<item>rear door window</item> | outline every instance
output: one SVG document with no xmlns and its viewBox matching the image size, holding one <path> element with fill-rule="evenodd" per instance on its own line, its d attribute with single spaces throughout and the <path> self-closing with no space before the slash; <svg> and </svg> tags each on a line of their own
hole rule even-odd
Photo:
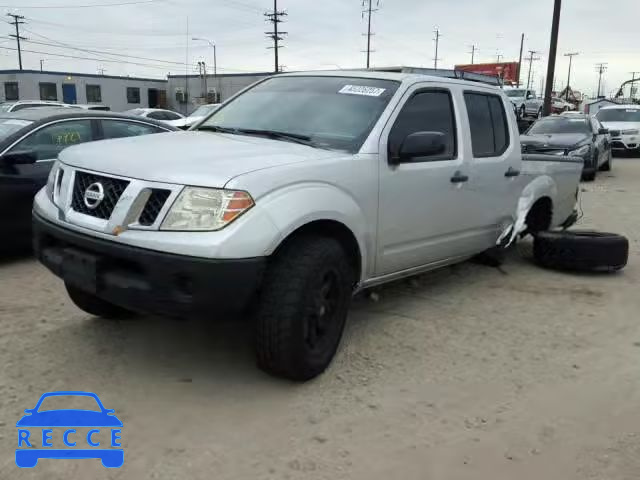
<svg viewBox="0 0 640 480">
<path fill-rule="evenodd" d="M 466 92 L 464 96 L 467 109 L 471 133 L 473 155 L 477 158 L 501 156 L 509 145 L 509 136 L 508 123 L 501 96 L 476 92 Z"/>
</svg>

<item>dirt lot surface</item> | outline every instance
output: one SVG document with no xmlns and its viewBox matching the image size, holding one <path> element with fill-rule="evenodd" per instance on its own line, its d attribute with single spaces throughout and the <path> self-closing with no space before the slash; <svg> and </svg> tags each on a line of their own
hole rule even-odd
<svg viewBox="0 0 640 480">
<path fill-rule="evenodd" d="M 212 318 L 212 322 L 180 322 L 149 317 L 123 323 L 94 319 L 76 309 L 67 298 L 61 282 L 30 258 L 2 259 L 0 269 L 0 479 L 309 479 L 638 480 L 640 469 L 640 159 L 617 159 L 612 174 L 601 174 L 596 182 L 582 185 L 583 225 L 626 234 L 631 242 L 630 266 L 616 275 L 577 275 L 541 270 L 526 260 L 531 244 L 520 244 L 501 270 L 473 264 L 464 264 L 381 289 L 379 301 L 357 298 L 338 357 L 326 374 L 311 383 L 296 385 L 270 378 L 254 368 L 246 322 Z M 43 392 L 57 390 L 93 390 L 123 422 L 124 467 L 113 470 L 103 468 L 98 460 L 41 460 L 35 469 L 17 469 L 13 459 L 18 437 L 15 423 Z"/>
</svg>

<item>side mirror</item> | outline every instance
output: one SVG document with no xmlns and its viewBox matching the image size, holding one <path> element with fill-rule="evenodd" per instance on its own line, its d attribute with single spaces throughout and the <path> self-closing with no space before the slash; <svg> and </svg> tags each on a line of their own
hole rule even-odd
<svg viewBox="0 0 640 480">
<path fill-rule="evenodd" d="M 534 97 L 534 95 L 530 93 L 528 94 L 527 94 L 526 98 L 529 99 L 533 99 Z"/>
<path fill-rule="evenodd" d="M 604 135 L 609 134 L 609 129 L 605 128 L 600 128 L 598 131 L 599 134 Z"/>
<path fill-rule="evenodd" d="M 37 153 L 34 151 L 20 151 L 8 153 L 0 157 L 0 162 L 3 164 L 8 166 L 19 165 L 33 164 L 37 161 L 38 157 Z"/>
<path fill-rule="evenodd" d="M 425 157 L 439 155 L 445 152 L 446 148 L 445 138 L 445 134 L 440 132 L 415 132 L 408 135 L 404 140 L 401 145 L 398 153 L 390 157 L 390 163 L 395 164 L 405 162 L 417 157 Z"/>
<path fill-rule="evenodd" d="M 28 414 L 34 413 L 33 412 L 34 410 L 32 409 L 25 409 L 24 412 Z"/>
</svg>

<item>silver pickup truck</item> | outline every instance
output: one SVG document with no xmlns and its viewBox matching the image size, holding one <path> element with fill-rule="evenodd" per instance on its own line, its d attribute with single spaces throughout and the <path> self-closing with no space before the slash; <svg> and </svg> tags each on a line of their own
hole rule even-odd
<svg viewBox="0 0 640 480">
<path fill-rule="evenodd" d="M 285 74 L 263 80 L 235 96 L 189 131 L 93 143 L 65 149 L 52 170 L 48 184 L 37 196 L 34 205 L 34 243 L 39 260 L 63 280 L 74 304 L 92 315 L 112 317 L 136 312 L 175 316 L 202 315 L 214 320 L 228 310 L 247 309 L 254 317 L 257 365 L 273 374 L 296 380 L 308 380 L 326 370 L 338 347 L 354 292 L 464 260 L 488 250 L 509 244 L 516 236 L 573 223 L 582 160 L 569 157 L 533 156 L 523 162 L 515 114 L 501 88 L 465 79 L 461 72 L 438 71 L 429 76 L 415 69 L 407 71 L 346 71 Z"/>
</svg>

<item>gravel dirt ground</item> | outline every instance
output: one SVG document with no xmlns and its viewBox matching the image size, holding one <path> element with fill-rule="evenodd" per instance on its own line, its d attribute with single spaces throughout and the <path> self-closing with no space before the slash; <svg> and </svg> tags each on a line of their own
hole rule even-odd
<svg viewBox="0 0 640 480">
<path fill-rule="evenodd" d="M 382 288 L 378 300 L 356 298 L 342 346 L 332 367 L 317 380 L 300 385 L 273 379 L 255 369 L 248 340 L 248 322 L 213 318 L 211 322 L 182 322 L 148 317 L 126 322 L 105 322 L 82 313 L 69 302 L 61 282 L 30 258 L 3 258 L 0 268 L 0 479 L 336 479 L 633 480 L 640 478 L 640 159 L 616 159 L 612 173 L 601 173 L 596 182 L 582 184 L 583 226 L 622 233 L 630 238 L 630 264 L 623 272 L 612 275 L 579 275 L 541 270 L 529 262 L 531 243 L 521 243 L 501 269 L 467 263 Z M 98 460 L 41 460 L 35 469 L 18 469 L 13 460 L 18 438 L 15 423 L 44 391 L 83 390 L 96 392 L 123 422 L 124 467 L 105 470 Z"/>
</svg>

